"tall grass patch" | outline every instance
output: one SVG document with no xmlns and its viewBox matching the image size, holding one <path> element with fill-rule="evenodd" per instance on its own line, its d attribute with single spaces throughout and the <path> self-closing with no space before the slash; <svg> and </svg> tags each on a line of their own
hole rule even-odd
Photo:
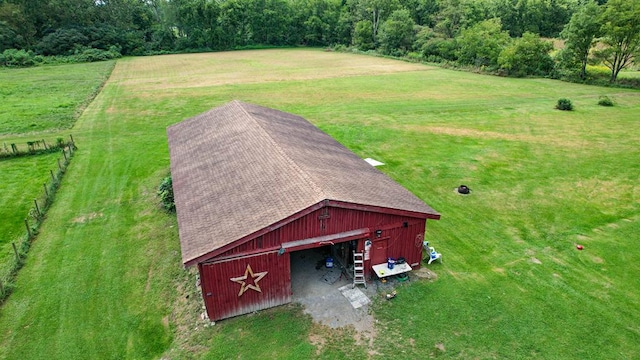
<svg viewBox="0 0 640 360">
<path fill-rule="evenodd" d="M 29 133 L 65 129 L 71 127 L 84 108 L 97 93 L 113 68 L 114 61 L 75 65 L 46 66 L 22 69 L 0 69 L 0 100 L 0 135 Z"/>
<path fill-rule="evenodd" d="M 34 206 L 33 199 L 40 198 L 44 190 L 43 185 L 51 181 L 49 170 L 58 170 L 56 161 L 61 155 L 57 153 L 11 159 L 0 160 L 0 184 L 2 184 L 2 191 L 0 191 L 0 234 L 0 263 L 5 262 L 6 257 L 14 257 L 11 242 L 22 236 L 26 232 L 24 220 L 29 218 L 29 210 Z"/>
</svg>

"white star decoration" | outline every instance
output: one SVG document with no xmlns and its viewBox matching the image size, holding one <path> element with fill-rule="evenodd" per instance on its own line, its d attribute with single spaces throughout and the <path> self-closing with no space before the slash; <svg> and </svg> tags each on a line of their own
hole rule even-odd
<svg viewBox="0 0 640 360">
<path fill-rule="evenodd" d="M 245 292 L 249 289 L 252 289 L 258 292 L 262 292 L 258 283 L 261 279 L 269 273 L 265 271 L 265 272 L 254 273 L 252 270 L 250 265 L 248 264 L 244 274 L 244 276 L 229 279 L 232 281 L 242 285 L 241 286 L 238 296 L 239 298 Z"/>
</svg>

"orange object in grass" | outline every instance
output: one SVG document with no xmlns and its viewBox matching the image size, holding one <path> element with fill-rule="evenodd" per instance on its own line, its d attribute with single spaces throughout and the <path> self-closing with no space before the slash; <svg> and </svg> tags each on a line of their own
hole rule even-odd
<svg viewBox="0 0 640 360">
<path fill-rule="evenodd" d="M 582 245 L 578 245 L 575 247 L 579 250 L 583 250 L 583 246 Z"/>
</svg>

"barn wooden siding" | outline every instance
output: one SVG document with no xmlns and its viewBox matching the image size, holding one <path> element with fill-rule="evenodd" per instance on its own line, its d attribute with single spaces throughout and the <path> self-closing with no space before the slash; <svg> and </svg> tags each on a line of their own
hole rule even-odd
<svg viewBox="0 0 640 360">
<path fill-rule="evenodd" d="M 365 239 L 371 239 L 374 245 L 371 249 L 370 259 L 382 262 L 388 257 L 405 257 L 412 266 L 419 266 L 422 255 L 422 235 L 425 229 L 425 219 L 399 215 L 324 206 L 255 238 L 249 240 L 199 265 L 202 289 L 209 318 L 214 321 L 268 308 L 291 302 L 290 261 L 289 252 L 278 255 L 277 249 L 284 243 L 335 234 L 339 234 L 358 229 L 369 228 L 369 235 L 358 239 L 358 250 L 363 252 Z M 251 267 L 253 278 L 250 273 L 247 279 L 247 286 L 262 273 L 268 272 L 258 283 L 260 291 L 250 288 L 240 294 L 241 284 L 230 279 L 242 277 L 247 273 L 247 264 Z M 369 276 L 371 264 L 368 260 L 365 264 Z M 309 244 L 311 248 L 329 244 Z M 382 231 L 379 237 L 375 234 L 376 229 Z M 348 239 L 336 239 L 335 244 Z"/>
<path fill-rule="evenodd" d="M 229 249 L 220 253 L 199 265 L 201 284 L 209 318 L 214 321 L 268 308 L 290 302 L 291 294 L 290 250 L 277 254 L 283 244 L 309 239 L 314 240 L 332 235 L 340 235 L 330 243 L 357 240 L 358 251 L 364 251 L 366 239 L 372 240 L 369 259 L 365 264 L 365 274 L 370 277 L 372 265 L 386 261 L 387 257 L 397 258 L 403 256 L 412 267 L 419 267 L 422 257 L 422 243 L 426 222 L 426 218 L 400 212 L 392 214 L 369 210 L 365 207 L 354 209 L 324 204 L 309 209 L 261 232 L 260 235 L 229 244 Z M 242 285 L 231 280 L 245 275 L 248 264 L 254 275 L 268 272 L 258 283 L 260 291 L 251 288 L 239 295 Z M 329 245 L 329 242 L 303 242 L 305 246 L 296 246 L 296 250 Z M 357 236 L 359 228 L 364 236 Z M 247 284 L 252 284 L 250 276 Z M 343 236 L 356 233 L 351 236 Z"/>
<path fill-rule="evenodd" d="M 219 254 L 216 258 L 224 258 L 270 250 L 278 249 L 282 243 L 344 232 L 356 229 L 368 228 L 372 234 L 370 238 L 375 240 L 375 230 L 382 230 L 380 237 L 388 237 L 389 241 L 387 257 L 405 257 L 409 263 L 419 266 L 422 254 L 422 239 L 425 229 L 425 219 L 403 215 L 389 214 L 371 211 L 355 210 L 329 206 L 325 206 L 310 213 L 238 245 L 223 253 Z"/>
<path fill-rule="evenodd" d="M 218 320 L 248 313 L 284 304 L 291 302 L 290 259 L 288 254 L 278 255 L 276 251 L 249 256 L 245 256 L 237 258 L 199 264 L 202 291 L 209 319 Z M 245 276 L 249 265 L 253 275 L 248 274 L 245 284 L 245 291 L 241 293 L 243 286 L 238 279 Z M 261 274 L 265 275 L 260 279 L 259 278 Z"/>
</svg>

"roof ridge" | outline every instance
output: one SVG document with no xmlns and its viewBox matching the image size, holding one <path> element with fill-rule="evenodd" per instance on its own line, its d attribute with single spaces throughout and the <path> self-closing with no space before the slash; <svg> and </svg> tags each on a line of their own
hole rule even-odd
<svg viewBox="0 0 640 360">
<path fill-rule="evenodd" d="M 283 149 L 264 128 L 254 117 L 254 116 L 249 113 L 245 107 L 249 103 L 245 103 L 238 100 L 232 102 L 243 112 L 251 119 L 251 121 L 255 123 L 266 136 L 268 140 L 277 151 L 285 160 L 303 179 L 313 190 L 316 194 L 326 199 L 326 195 L 322 188 L 315 183 L 311 178 L 308 173 L 301 168 Z M 254 104 L 252 106 L 260 106 Z"/>
</svg>

